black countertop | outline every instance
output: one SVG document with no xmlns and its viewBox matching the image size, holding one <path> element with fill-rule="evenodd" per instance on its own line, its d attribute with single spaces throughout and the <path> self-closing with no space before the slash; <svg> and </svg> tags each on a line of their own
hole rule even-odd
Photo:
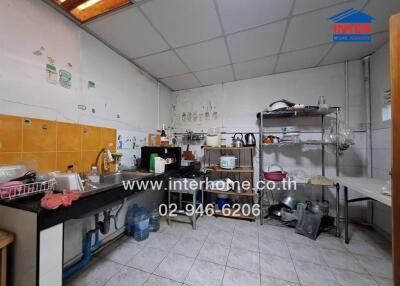
<svg viewBox="0 0 400 286">
<path fill-rule="evenodd" d="M 43 194 L 28 198 L 11 201 L 0 201 L 0 205 L 2 205 L 30 212 L 36 213 L 38 217 L 38 226 L 40 230 L 42 230 L 63 222 L 70 219 L 77 219 L 85 216 L 85 214 L 89 214 L 94 211 L 122 200 L 138 192 L 159 191 L 164 191 L 164 187 L 160 190 L 152 190 L 140 191 L 136 189 L 134 190 L 125 190 L 122 184 L 117 184 L 104 187 L 101 192 L 97 192 L 80 198 L 79 200 L 73 202 L 71 207 L 64 207 L 62 206 L 54 210 L 47 210 L 41 207 L 40 205 Z M 191 166 L 179 167 L 169 170 L 162 174 L 153 174 L 137 180 L 142 181 L 165 181 L 171 177 L 191 175 L 190 174 L 200 170 L 200 163 Z"/>
</svg>

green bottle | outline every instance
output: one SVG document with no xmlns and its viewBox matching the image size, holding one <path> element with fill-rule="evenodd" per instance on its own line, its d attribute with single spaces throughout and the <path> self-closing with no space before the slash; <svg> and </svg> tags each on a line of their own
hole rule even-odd
<svg viewBox="0 0 400 286">
<path fill-rule="evenodd" d="M 148 169 L 152 172 L 154 172 L 155 168 L 155 158 L 158 157 L 159 157 L 157 153 L 151 153 L 150 156 L 150 169 Z"/>
</svg>

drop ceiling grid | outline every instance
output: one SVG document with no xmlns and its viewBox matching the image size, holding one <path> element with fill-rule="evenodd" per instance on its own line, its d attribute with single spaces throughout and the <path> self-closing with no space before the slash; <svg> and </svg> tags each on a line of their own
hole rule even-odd
<svg viewBox="0 0 400 286">
<path fill-rule="evenodd" d="M 167 44 L 168 45 L 170 50 L 172 50 L 176 57 L 179 59 L 189 72 L 196 80 L 199 85 L 201 85 L 201 83 L 199 79 L 196 76 L 193 71 L 190 70 L 190 69 L 182 59 L 176 51 L 176 49 L 173 49 L 169 42 L 166 39 L 161 33 L 150 20 L 140 7 L 138 7 L 138 9 L 141 13 L 143 15 L 153 28 Z"/>
<path fill-rule="evenodd" d="M 335 44 L 330 41 L 316 42 L 307 46 L 298 48 L 289 48 L 285 49 L 285 42 L 287 41 L 288 31 L 293 24 L 293 19 L 298 19 L 302 17 L 308 17 L 316 13 L 323 14 L 332 8 L 349 5 L 360 3 L 355 7 L 361 10 L 368 8 L 368 4 L 379 0 L 351 0 L 343 1 L 337 0 L 332 3 L 332 1 L 326 1 L 315 9 L 311 9 L 309 4 L 305 5 L 303 0 L 293 0 L 286 17 L 275 19 L 271 22 L 262 24 L 255 26 L 246 27 L 240 30 L 236 30 L 230 33 L 226 32 L 226 27 L 224 27 L 224 20 L 220 10 L 219 0 L 210 0 L 213 4 L 218 20 L 219 28 L 223 34 L 192 43 L 188 43 L 180 46 L 173 46 L 168 39 L 156 26 L 151 20 L 143 9 L 143 5 L 150 2 L 156 2 L 156 0 L 146 0 L 138 2 L 134 5 L 134 9 L 138 9 L 146 20 L 168 47 L 164 50 L 146 55 L 137 57 L 130 58 L 130 60 L 134 60 L 140 67 L 147 71 L 145 67 L 144 68 L 138 63 L 142 59 L 158 55 L 167 51 L 171 51 L 185 67 L 188 71 L 181 74 L 168 74 L 162 77 L 156 77 L 160 80 L 177 77 L 189 74 L 196 79 L 195 85 L 207 85 L 197 77 L 196 73 L 200 73 L 204 77 L 205 72 L 209 71 L 210 73 L 219 74 L 222 70 L 226 71 L 226 67 L 231 68 L 233 75 L 233 80 L 238 80 L 242 78 L 237 75 L 235 65 L 245 64 L 259 60 L 267 59 L 270 61 L 271 57 L 276 57 L 273 73 L 278 72 L 279 59 L 286 54 L 306 50 L 311 50 L 325 45 L 331 43 L 330 47 L 324 51 L 323 55 L 317 59 L 313 59 L 313 63 L 318 63 L 309 67 L 318 66 L 325 63 L 324 61 L 334 49 Z M 280 43 L 278 51 L 273 54 L 269 54 L 265 56 L 258 56 L 237 62 L 232 59 L 232 54 L 231 47 L 227 37 L 241 33 L 252 32 L 257 29 L 271 25 L 283 20 L 287 21 L 283 37 Z M 205 45 L 214 40 L 218 41 L 219 38 L 224 41 L 225 49 L 229 59 L 229 63 L 222 65 L 223 62 L 209 66 L 205 65 L 199 70 L 191 67 L 190 61 L 181 56 L 177 50 L 187 48 Z M 305 6 L 299 8 L 295 5 L 301 5 Z M 312 2 L 317 0 L 308 0 Z M 227 74 L 224 77 L 229 78 Z M 256 73 L 253 77 L 257 77 Z"/>
</svg>

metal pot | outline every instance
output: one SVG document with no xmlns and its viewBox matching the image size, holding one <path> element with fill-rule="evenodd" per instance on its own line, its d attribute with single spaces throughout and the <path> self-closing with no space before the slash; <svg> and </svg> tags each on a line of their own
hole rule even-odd
<svg viewBox="0 0 400 286">
<path fill-rule="evenodd" d="M 329 203 L 328 201 L 324 201 L 320 202 L 318 201 L 314 203 L 310 201 L 307 201 L 307 209 L 311 211 L 312 213 L 317 214 L 319 213 L 323 215 L 323 216 L 327 216 L 329 213 Z"/>
<path fill-rule="evenodd" d="M 220 157 L 220 167 L 226 169 L 234 169 L 236 166 L 236 157 L 234 156 L 229 155 L 225 155 Z"/>
<path fill-rule="evenodd" d="M 291 196 L 286 196 L 288 197 L 284 197 L 281 201 L 282 204 L 291 209 L 296 209 L 298 202 L 298 200 Z"/>
<path fill-rule="evenodd" d="M 242 133 L 235 133 L 232 138 L 232 147 L 236 147 L 239 148 L 244 146 L 243 135 Z M 236 135 L 240 135 L 241 136 L 240 138 L 236 137 Z"/>
</svg>

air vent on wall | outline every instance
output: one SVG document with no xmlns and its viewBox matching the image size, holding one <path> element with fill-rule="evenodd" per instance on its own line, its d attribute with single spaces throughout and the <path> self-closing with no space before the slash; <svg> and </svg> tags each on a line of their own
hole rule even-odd
<svg viewBox="0 0 400 286">
<path fill-rule="evenodd" d="M 121 7 L 132 4 L 132 1 L 128 0 L 52 0 L 64 10 L 70 14 L 76 19 L 82 23 L 105 14 Z"/>
</svg>

